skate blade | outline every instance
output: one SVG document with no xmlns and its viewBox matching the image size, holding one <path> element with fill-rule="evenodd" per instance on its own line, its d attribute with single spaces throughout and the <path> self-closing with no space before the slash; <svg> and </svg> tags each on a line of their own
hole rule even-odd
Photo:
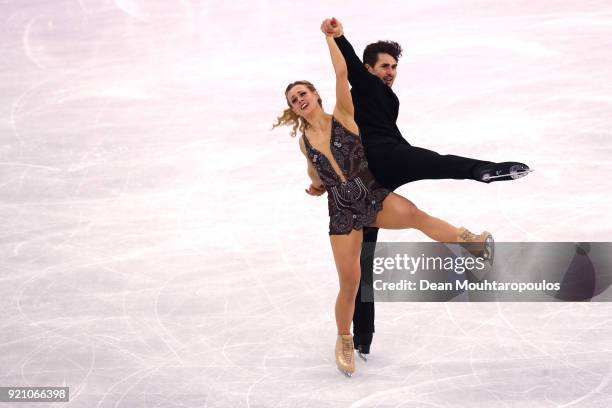
<svg viewBox="0 0 612 408">
<path fill-rule="evenodd" d="M 494 251 L 495 242 L 492 236 L 490 236 L 486 239 L 485 244 L 485 250 L 484 259 L 491 263 L 493 263 Z"/>
<path fill-rule="evenodd" d="M 358 356 L 365 362 L 367 362 L 368 361 L 367 356 L 366 354 L 362 354 L 359 350 L 358 352 Z"/>
<path fill-rule="evenodd" d="M 530 173 L 536 171 L 532 169 L 528 169 L 530 170 L 525 170 L 514 173 L 511 173 L 510 175 L 513 179 L 517 179 L 525 176 Z"/>
<path fill-rule="evenodd" d="M 350 378 L 352 377 L 352 373 L 338 369 L 339 372 L 343 374 L 347 377 Z"/>
<path fill-rule="evenodd" d="M 528 169 L 530 170 L 526 170 L 508 174 L 505 174 L 493 176 L 489 176 L 483 177 L 483 181 L 488 181 L 501 178 L 507 177 L 511 177 L 512 179 L 516 179 L 521 178 L 532 172 L 536 171 L 532 169 Z"/>
</svg>

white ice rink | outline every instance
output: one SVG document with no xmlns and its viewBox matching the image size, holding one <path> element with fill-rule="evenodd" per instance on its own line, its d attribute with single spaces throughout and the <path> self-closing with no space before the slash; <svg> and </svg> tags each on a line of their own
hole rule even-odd
<svg viewBox="0 0 612 408">
<path fill-rule="evenodd" d="M 0 17 L 0 386 L 70 386 L 71 401 L 52 406 L 94 408 L 212 407 L 601 407 L 612 407 L 612 305 L 598 303 L 379 303 L 370 362 L 357 361 L 357 373 L 350 381 L 336 372 L 333 356 L 336 329 L 332 312 L 338 283 L 327 236 L 327 198 L 306 196 L 306 163 L 288 129 L 270 131 L 271 124 L 286 105 L 283 92 L 288 82 L 306 78 L 316 84 L 329 111 L 334 105 L 333 71 L 319 26 L 324 17 L 337 16 L 359 55 L 367 43 L 392 38 L 405 47 L 394 88 L 401 101 L 399 126 L 409 143 L 438 151 L 496 161 L 517 160 L 528 163 L 537 172 L 514 182 L 485 184 L 468 181 L 420 181 L 397 190 L 430 213 L 475 230 L 489 229 L 499 241 L 612 241 L 612 1 L 332 1 L 1 0 Z M 383 231 L 380 241 L 426 240 L 416 231 Z M 17 407 L 48 405 L 21 403 Z"/>
</svg>

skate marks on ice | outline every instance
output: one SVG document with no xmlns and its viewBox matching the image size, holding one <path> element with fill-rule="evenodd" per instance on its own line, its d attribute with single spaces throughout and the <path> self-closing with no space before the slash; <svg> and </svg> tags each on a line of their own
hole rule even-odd
<svg viewBox="0 0 612 408">
<path fill-rule="evenodd" d="M 71 386 L 71 407 L 213 406 L 218 407 L 315 407 L 420 405 L 609 406 L 609 309 L 605 304 L 519 305 L 381 305 L 377 309 L 377 330 L 368 363 L 356 358 L 357 372 L 348 382 L 335 371 L 333 305 L 338 284 L 328 243 L 326 198 L 311 198 L 302 192 L 307 182 L 303 156 L 284 130 L 268 132 L 273 119 L 285 106 L 282 93 L 288 81 L 310 79 L 318 86 L 326 108 L 333 106 L 333 76 L 318 29 L 324 9 L 334 10 L 359 53 L 370 40 L 398 39 L 406 49 L 394 89 L 401 101 L 399 126 L 411 143 L 445 153 L 497 160 L 520 159 L 538 171 L 520 180 L 489 185 L 458 181 L 422 182 L 405 187 L 401 192 L 432 213 L 494 231 L 497 240 L 611 240 L 610 223 L 603 222 L 612 209 L 609 180 L 611 140 L 609 54 L 611 7 L 593 2 L 485 4 L 476 8 L 464 2 L 385 2 L 377 6 L 395 13 L 374 13 L 368 4 L 354 5 L 349 11 L 341 2 L 244 2 L 80 1 L 2 3 L 4 60 L 0 64 L 0 208 L 3 229 L 0 240 L 1 384 Z M 403 233 L 382 234 L 391 241 Z"/>
</svg>

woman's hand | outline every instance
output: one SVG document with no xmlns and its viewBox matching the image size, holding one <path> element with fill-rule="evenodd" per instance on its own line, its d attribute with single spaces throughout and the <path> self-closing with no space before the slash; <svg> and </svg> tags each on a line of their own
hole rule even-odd
<svg viewBox="0 0 612 408">
<path fill-rule="evenodd" d="M 324 186 L 314 186 L 312 183 L 307 190 L 306 188 L 305 191 L 305 192 L 310 195 L 315 196 L 319 196 L 326 192 Z"/>
<path fill-rule="evenodd" d="M 331 19 L 326 19 L 322 22 L 321 27 L 321 31 L 327 36 L 332 36 L 333 34 L 333 28 L 331 24 Z"/>
</svg>

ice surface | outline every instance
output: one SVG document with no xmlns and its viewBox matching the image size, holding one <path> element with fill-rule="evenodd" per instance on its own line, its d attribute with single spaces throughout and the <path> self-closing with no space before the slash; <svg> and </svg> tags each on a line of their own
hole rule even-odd
<svg viewBox="0 0 612 408">
<path fill-rule="evenodd" d="M 0 2 L 0 260 L 0 385 L 65 385 L 71 388 L 71 407 L 609 407 L 612 403 L 612 307 L 605 303 L 471 304 L 377 304 L 377 330 L 369 363 L 358 362 L 357 374 L 349 381 L 335 372 L 333 304 L 338 284 L 327 236 L 327 199 L 306 196 L 306 163 L 288 129 L 270 131 L 271 123 L 285 106 L 283 91 L 290 80 L 308 79 L 316 84 L 329 111 L 333 106 L 333 73 L 319 25 L 323 18 L 336 15 L 359 54 L 368 42 L 393 38 L 405 47 L 394 89 L 401 101 L 399 126 L 410 143 L 438 151 L 497 161 L 520 159 L 537 171 L 517 182 L 486 185 L 469 181 L 421 181 L 397 190 L 431 213 L 474 230 L 489 229 L 499 241 L 611 241 L 612 97 L 612 3 L 608 1 L 320 1 L 5 0 Z M 384 231 L 379 240 L 424 240 L 416 231 Z"/>
</svg>

